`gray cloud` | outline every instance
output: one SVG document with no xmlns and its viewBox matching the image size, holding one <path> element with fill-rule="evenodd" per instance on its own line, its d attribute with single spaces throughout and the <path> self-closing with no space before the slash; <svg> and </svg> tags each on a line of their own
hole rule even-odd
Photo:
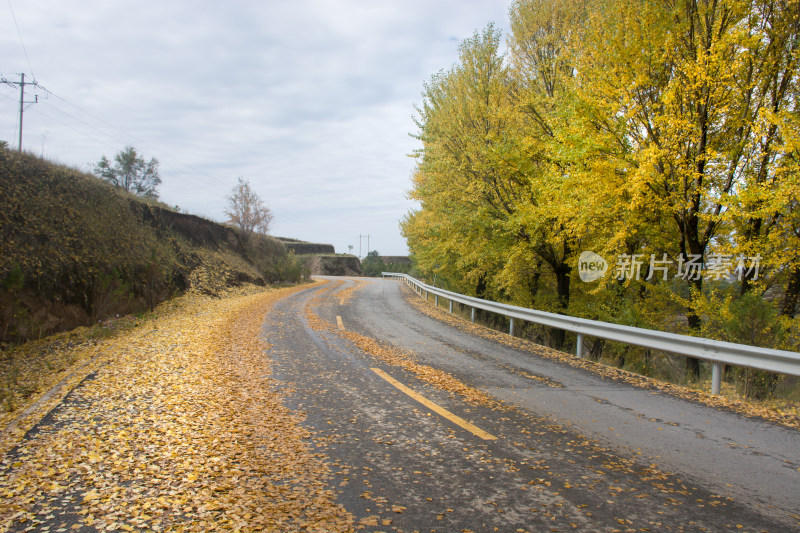
<svg viewBox="0 0 800 533">
<path fill-rule="evenodd" d="M 407 134 L 415 129 L 411 116 L 425 80 L 456 60 L 458 42 L 492 21 L 505 28 L 509 1 L 402 1 L 324 0 L 203 2 L 138 0 L 107 1 L 11 0 L 30 59 L 29 67 L 9 13 L 0 17 L 0 73 L 11 80 L 32 68 L 37 80 L 57 94 L 41 101 L 25 113 L 24 148 L 81 168 L 130 144 L 162 161 L 162 201 L 222 221 L 225 196 L 239 176 L 247 178 L 276 213 L 275 235 L 332 243 L 340 253 L 352 243 L 358 251 L 358 234 L 372 234 L 371 247 L 389 255 L 406 252 L 397 222 L 414 205 L 405 198 L 414 162 L 406 156 L 418 146 Z M 0 85 L 0 137 L 15 145 L 17 92 Z"/>
</svg>

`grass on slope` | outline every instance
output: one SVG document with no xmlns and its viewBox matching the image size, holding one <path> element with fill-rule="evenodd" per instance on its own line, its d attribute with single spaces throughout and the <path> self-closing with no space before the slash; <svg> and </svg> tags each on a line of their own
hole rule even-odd
<svg viewBox="0 0 800 533">
<path fill-rule="evenodd" d="M 175 212 L 163 205 L 138 198 L 114 188 L 91 175 L 35 157 L 0 148 L 0 317 L 0 343 L 17 343 L 96 322 L 107 317 L 152 309 L 154 305 L 197 284 L 213 291 L 243 283 L 263 284 L 284 281 L 295 282 L 304 276 L 299 264 L 279 241 L 260 235 L 244 247 L 234 229 L 190 215 Z"/>
</svg>

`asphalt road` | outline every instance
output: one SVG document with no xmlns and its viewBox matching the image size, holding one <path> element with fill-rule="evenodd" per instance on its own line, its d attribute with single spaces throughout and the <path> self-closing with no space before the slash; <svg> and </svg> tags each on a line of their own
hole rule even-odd
<svg viewBox="0 0 800 533">
<path fill-rule="evenodd" d="M 661 392 L 641 389 L 464 332 L 420 313 L 406 299 L 417 297 L 399 281 L 326 278 L 328 283 L 298 293 L 276 305 L 265 320 L 264 333 L 273 363 L 273 376 L 284 384 L 288 405 L 304 413 L 315 443 L 333 464 L 332 490 L 365 531 L 791 531 L 800 529 L 800 433 L 760 420 L 708 407 Z M 432 379 L 421 379 L 426 369 L 445 372 L 496 401 L 477 403 Z M 416 371 L 380 354 L 412 353 Z"/>
</svg>

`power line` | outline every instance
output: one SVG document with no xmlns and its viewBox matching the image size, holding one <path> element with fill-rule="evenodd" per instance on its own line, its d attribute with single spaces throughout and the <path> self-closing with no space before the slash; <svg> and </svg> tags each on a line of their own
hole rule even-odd
<svg viewBox="0 0 800 533">
<path fill-rule="evenodd" d="M 44 94 L 41 103 L 58 114 L 47 113 L 42 109 L 36 108 L 33 112 L 74 131 L 78 134 L 94 142 L 107 146 L 112 146 L 112 142 L 129 143 L 132 138 L 146 149 L 151 145 L 112 123 L 74 103 L 45 86 L 37 82 L 37 89 Z M 189 173 L 194 187 L 206 190 L 216 195 L 220 193 L 223 187 L 223 183 L 218 177 L 214 177 L 180 160 L 168 155 L 157 153 L 157 157 L 164 162 L 171 162 Z M 317 234 L 326 230 L 320 226 L 312 223 L 306 219 L 278 209 L 273 211 L 279 216 L 279 222 L 301 227 L 313 234 Z M 64 107 L 47 101 L 49 96 L 79 112 L 70 114 Z"/>
<path fill-rule="evenodd" d="M 76 109 L 82 114 L 87 116 L 108 127 L 106 131 L 89 122 L 58 107 L 50 105 L 52 108 L 72 120 L 85 126 L 90 130 L 99 130 L 101 135 L 112 139 L 119 143 L 129 144 L 131 139 L 147 148 L 153 148 L 153 146 L 102 118 L 84 109 L 37 82 L 37 87 L 45 93 Z M 161 161 L 167 160 L 176 163 L 195 174 L 194 183 L 211 192 L 220 193 L 219 179 L 211 176 L 171 156 L 159 153 L 157 158 Z M 105 145 L 111 144 L 100 139 L 96 136 L 88 133 L 46 114 L 37 112 L 79 133 L 87 138 Z M 200 179 L 201 175 L 208 179 Z M 124 138 L 117 134 L 123 134 Z"/>
<path fill-rule="evenodd" d="M 82 136 L 94 142 L 107 146 L 114 146 L 106 138 L 111 139 L 114 143 L 129 144 L 131 138 L 147 146 L 152 146 L 126 131 L 73 103 L 39 83 L 23 81 L 24 85 L 35 85 L 37 89 L 44 92 L 45 98 L 40 101 L 67 118 L 61 119 L 37 109 L 36 113 L 75 131 Z M 171 156 L 164 157 L 159 152 L 158 157 L 160 161 L 171 161 L 185 169 L 189 169 L 194 176 L 193 181 L 195 186 L 216 194 L 220 193 L 220 180 L 209 175 Z M 108 128 L 99 127 L 76 115 L 69 113 L 59 106 L 55 106 L 46 102 L 49 96 L 53 96 L 58 100 L 76 109 L 82 114 L 95 120 Z M 20 82 L 8 80 L 0 76 L 0 83 L 12 87 L 19 86 Z M 21 150 L 21 130 L 16 129 L 15 136 L 19 134 Z M 40 102 L 37 95 L 35 102 L 23 102 L 30 104 Z M 1 99 L 10 98 L 9 95 Z M 84 129 L 75 126 L 84 126 Z M 26 109 L 23 104 L 22 111 Z"/>
<path fill-rule="evenodd" d="M 76 122 L 81 124 L 92 130 L 97 130 L 97 127 L 83 120 L 79 117 L 73 115 L 55 106 L 46 102 L 41 102 Z M 58 120 L 37 110 L 37 112 L 51 119 L 59 122 L 69 128 L 83 135 L 108 146 L 113 146 L 108 142 L 99 140 L 99 139 L 72 126 L 64 122 Z M 103 131 L 103 135 L 112 139 L 118 144 L 127 142 L 126 140 Z"/>
<path fill-rule="evenodd" d="M 275 214 L 276 218 L 275 222 L 279 225 L 282 224 L 291 224 L 295 226 L 299 226 L 312 233 L 319 234 L 323 233 L 329 229 L 310 222 L 305 218 L 291 214 L 288 212 L 281 209 L 277 209 L 271 208 L 271 211 Z"/>
<path fill-rule="evenodd" d="M 22 48 L 28 64 L 31 75 L 35 82 L 36 78 L 24 43 L 19 26 L 17 22 L 13 8 L 11 4 L 11 0 L 7 0 L 9 8 L 11 12 L 12 18 L 15 25 Z"/>
<path fill-rule="evenodd" d="M 0 95 L 0 100 L 12 99 L 13 97 L 12 93 L 10 90 L 8 93 Z M 1 79 L 2 79 L 1 75 L 0 78 Z"/>
<path fill-rule="evenodd" d="M 63 97 L 55 93 L 51 90 L 41 85 L 40 88 L 61 101 L 73 107 L 82 113 L 100 122 L 114 130 L 126 136 L 126 138 L 131 139 L 139 143 L 147 145 L 148 143 L 138 138 L 129 132 L 126 131 L 107 121 L 101 117 L 97 116 L 75 104 Z"/>
<path fill-rule="evenodd" d="M 85 115 L 124 135 L 127 140 L 121 141 L 127 144 L 132 140 L 136 142 L 139 146 L 149 150 L 159 152 L 158 148 L 143 140 L 138 138 L 129 132 L 120 128 L 101 117 L 94 114 L 61 96 L 44 86 L 40 84 L 39 87 L 57 99 L 76 109 Z M 195 183 L 200 182 L 204 182 L 209 188 L 205 188 L 211 192 L 219 192 L 219 186 L 220 180 L 198 169 L 193 167 L 187 163 L 169 155 L 159 154 L 158 157 L 159 161 L 171 161 L 188 170 L 195 174 Z M 59 111 L 91 128 L 92 126 L 79 118 L 73 117 L 64 111 Z M 108 133 L 103 134 L 119 140 L 119 138 Z M 201 176 L 208 179 L 200 179 Z"/>
<path fill-rule="evenodd" d="M 36 95 L 35 100 L 27 102 L 24 100 L 25 96 L 25 86 L 27 85 L 38 86 L 38 82 L 35 81 L 35 77 L 33 82 L 25 82 L 25 73 L 21 73 L 19 82 L 10 81 L 4 78 L 0 78 L 0 83 L 1 83 L 11 86 L 18 85 L 20 90 L 19 109 L 19 114 L 18 145 L 18 149 L 21 153 L 22 149 L 23 123 L 24 113 L 26 109 L 25 104 L 31 104 L 38 103 L 38 95 Z"/>
<path fill-rule="evenodd" d="M 101 144 L 103 144 L 113 148 L 114 145 L 107 141 L 105 141 L 98 137 L 92 136 L 92 135 L 73 126 L 64 121 L 59 119 L 44 112 L 39 109 L 35 109 L 35 113 L 44 117 L 50 120 L 58 123 L 76 132 L 81 135 Z M 90 127 L 91 126 L 85 123 L 84 124 Z M 75 118 L 70 115 L 66 115 Z"/>
</svg>

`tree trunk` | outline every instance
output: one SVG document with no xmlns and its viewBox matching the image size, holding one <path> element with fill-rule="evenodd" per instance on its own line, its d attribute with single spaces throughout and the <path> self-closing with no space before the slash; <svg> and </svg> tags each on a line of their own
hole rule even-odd
<svg viewBox="0 0 800 533">
<path fill-rule="evenodd" d="M 564 314 L 568 309 L 570 297 L 570 275 L 572 268 L 568 264 L 562 263 L 555 271 L 557 286 L 557 293 L 559 305 L 559 311 Z M 556 330 L 554 337 L 556 349 L 562 349 L 564 345 L 566 335 L 564 330 Z"/>
<path fill-rule="evenodd" d="M 485 293 L 487 288 L 486 275 L 484 272 L 479 277 L 476 287 L 476 297 L 481 299 L 485 299 Z"/>
<path fill-rule="evenodd" d="M 539 292 L 540 285 L 540 281 L 542 260 L 540 258 L 537 262 L 536 267 L 534 272 L 528 279 L 528 288 L 530 295 L 530 300 L 532 306 Z"/>
<path fill-rule="evenodd" d="M 568 308 L 570 299 L 570 275 L 572 268 L 568 264 L 564 264 L 555 272 L 557 284 L 557 293 L 560 311 L 565 313 Z"/>
<path fill-rule="evenodd" d="M 700 369 L 700 360 L 692 357 L 685 357 L 685 370 L 687 379 L 691 381 L 699 377 Z M 699 331 L 701 326 L 701 318 L 692 307 L 687 315 L 688 326 L 694 331 Z M 702 290 L 702 278 L 698 280 L 691 280 L 690 285 L 699 292 Z"/>
<path fill-rule="evenodd" d="M 796 266 L 791 272 L 787 286 L 781 306 L 781 315 L 787 316 L 791 318 L 794 318 L 800 293 L 800 266 Z"/>
<path fill-rule="evenodd" d="M 480 299 L 485 299 L 487 286 L 486 277 L 486 273 L 481 273 L 478 280 L 475 291 L 476 297 Z M 486 316 L 486 311 L 479 309 L 475 309 L 476 313 L 476 318 L 482 321 Z"/>
<path fill-rule="evenodd" d="M 757 218 L 748 220 L 748 226 L 744 233 L 747 241 L 753 241 L 761 236 L 762 220 L 761 218 Z M 752 281 L 755 275 L 755 271 L 748 270 L 741 274 L 743 274 L 742 282 L 740 291 L 740 295 L 746 294 L 753 286 Z"/>
</svg>

